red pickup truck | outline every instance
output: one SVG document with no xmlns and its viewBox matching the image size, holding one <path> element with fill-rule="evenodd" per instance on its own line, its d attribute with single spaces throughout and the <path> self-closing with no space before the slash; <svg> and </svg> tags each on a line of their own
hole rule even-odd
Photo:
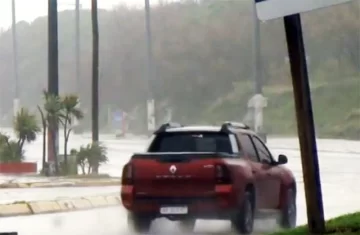
<svg viewBox="0 0 360 235">
<path fill-rule="evenodd" d="M 235 231 L 240 234 L 252 234 L 255 219 L 271 216 L 277 216 L 280 227 L 289 228 L 296 226 L 296 182 L 292 172 L 283 166 L 287 161 L 287 156 L 281 155 L 275 160 L 263 141 L 245 125 L 241 123 L 227 122 L 220 126 L 184 126 L 174 123 L 164 124 L 155 132 L 145 153 L 135 153 L 123 169 L 121 195 L 123 206 L 128 210 L 128 220 L 129 224 L 135 232 L 147 232 L 150 228 L 152 220 L 161 217 L 180 222 L 184 231 L 190 232 L 194 228 L 196 219 L 209 219 L 230 220 Z"/>
</svg>

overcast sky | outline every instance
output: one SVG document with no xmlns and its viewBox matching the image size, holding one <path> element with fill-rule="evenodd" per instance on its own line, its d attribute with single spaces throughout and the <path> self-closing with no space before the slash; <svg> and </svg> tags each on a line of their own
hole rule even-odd
<svg viewBox="0 0 360 235">
<path fill-rule="evenodd" d="M 43 16 L 47 15 L 47 4 L 48 0 L 16 0 L 17 21 L 25 20 L 30 22 L 39 16 Z M 0 0 L 0 28 L 8 28 L 11 24 L 11 4 L 12 0 Z M 144 0 L 98 0 L 99 8 L 111 9 L 115 5 L 119 4 L 123 4 L 142 7 L 144 6 Z M 67 9 L 74 9 L 74 6 L 75 0 L 58 0 L 58 5 L 59 11 Z M 80 1 L 84 8 L 90 8 L 91 0 L 80 0 Z M 150 0 L 152 4 L 156 4 L 160 0 Z"/>
</svg>

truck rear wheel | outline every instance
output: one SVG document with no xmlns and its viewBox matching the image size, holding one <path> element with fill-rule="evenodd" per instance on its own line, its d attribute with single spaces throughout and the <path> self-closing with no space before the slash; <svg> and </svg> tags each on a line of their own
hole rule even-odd
<svg viewBox="0 0 360 235">
<path fill-rule="evenodd" d="M 280 226 L 283 228 L 287 229 L 296 227 L 297 213 L 296 199 L 296 195 L 295 190 L 291 188 L 292 189 L 288 189 L 287 192 L 286 199 L 287 199 L 286 203 L 282 209 L 281 211 L 281 215 Z"/>
<path fill-rule="evenodd" d="M 247 191 L 244 196 L 244 199 L 242 203 L 239 207 L 238 210 L 235 215 L 231 222 L 233 227 L 237 233 L 242 234 L 250 234 L 253 232 L 254 220 L 254 200 L 253 193 L 249 191 Z"/>
<path fill-rule="evenodd" d="M 152 221 L 152 219 L 146 216 L 137 215 L 133 214 L 128 214 L 128 226 L 136 233 L 147 233 L 150 229 Z"/>
<path fill-rule="evenodd" d="M 185 233 L 189 233 L 193 232 L 194 228 L 195 228 L 196 220 L 194 219 L 184 219 L 186 220 L 182 220 L 179 222 L 181 231 Z"/>
</svg>

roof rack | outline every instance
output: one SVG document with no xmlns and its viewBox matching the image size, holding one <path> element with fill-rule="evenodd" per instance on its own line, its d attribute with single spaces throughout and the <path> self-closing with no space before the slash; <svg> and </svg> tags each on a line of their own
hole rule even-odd
<svg viewBox="0 0 360 235">
<path fill-rule="evenodd" d="M 237 122 L 233 122 L 227 121 L 223 123 L 221 127 L 221 131 L 227 132 L 231 131 L 229 130 L 230 128 L 237 129 L 245 129 L 249 130 L 250 128 L 249 126 L 243 123 Z"/>
<path fill-rule="evenodd" d="M 166 131 L 167 129 L 176 128 L 183 127 L 183 125 L 179 123 L 174 122 L 171 122 L 163 124 L 153 133 L 156 134 Z"/>
</svg>

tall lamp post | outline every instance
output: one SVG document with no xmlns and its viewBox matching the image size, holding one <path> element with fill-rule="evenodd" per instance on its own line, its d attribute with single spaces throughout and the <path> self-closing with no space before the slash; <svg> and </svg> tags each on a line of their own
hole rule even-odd
<svg viewBox="0 0 360 235">
<path fill-rule="evenodd" d="M 17 38 L 16 19 L 16 0 L 12 0 L 12 34 L 13 54 L 13 68 L 15 87 L 15 93 L 13 103 L 13 111 L 14 117 L 15 117 L 19 109 L 20 104 L 19 91 L 19 81 L 18 76 L 19 78 L 18 71 L 18 51 Z"/>
<path fill-rule="evenodd" d="M 74 6 L 75 8 L 75 66 L 76 82 L 76 86 L 75 88 L 78 95 L 81 89 L 80 88 L 81 85 L 80 82 L 80 76 L 81 72 L 80 65 L 81 60 L 80 55 L 80 11 L 82 8 L 82 4 L 80 4 L 80 0 L 75 0 L 75 2 L 74 4 L 68 3 L 60 3 L 59 6 Z"/>
<path fill-rule="evenodd" d="M 156 127 L 155 112 L 155 103 L 153 87 L 153 79 L 154 73 L 153 75 L 154 70 L 153 65 L 152 39 L 151 24 L 150 0 L 145 0 L 145 17 L 146 39 L 147 46 L 146 61 L 146 74 L 147 90 L 148 88 L 147 95 L 147 126 L 148 132 L 154 131 Z"/>
<path fill-rule="evenodd" d="M 79 95 L 80 91 L 80 8 L 81 8 L 80 4 L 80 0 L 76 0 L 75 5 L 75 18 L 76 32 L 75 38 L 76 62 L 76 90 Z"/>
<path fill-rule="evenodd" d="M 267 105 L 267 99 L 263 95 L 263 67 L 261 61 L 261 47 L 260 26 L 260 22 L 257 16 L 256 6 L 255 1 L 252 1 L 253 15 L 253 73 L 255 88 L 255 95 L 251 97 L 248 102 L 248 106 L 252 119 L 254 129 L 265 142 L 267 138 L 267 136 L 264 130 L 263 121 L 263 110 Z"/>
<path fill-rule="evenodd" d="M 253 73 L 255 81 L 255 93 L 258 94 L 262 94 L 262 89 L 263 83 L 262 78 L 263 80 L 263 74 L 261 60 L 261 49 L 260 28 L 260 22 L 257 16 L 256 7 L 255 1 L 252 1 L 253 13 L 253 65 Z"/>
<path fill-rule="evenodd" d="M 99 142 L 99 39 L 98 16 L 98 7 L 97 0 L 93 0 L 91 1 L 92 31 L 93 39 L 92 74 L 92 142 Z"/>
<path fill-rule="evenodd" d="M 80 4 L 80 0 L 75 0 L 75 4 L 68 3 L 66 4 L 60 4 L 60 6 L 64 5 L 71 6 L 75 6 L 75 71 L 76 83 L 75 90 L 79 97 L 80 101 L 81 101 L 80 93 L 81 89 L 80 90 L 81 84 L 80 80 L 81 74 L 81 68 L 80 47 L 81 43 L 80 40 L 80 11 L 82 8 L 82 4 Z M 78 127 L 79 127 L 79 122 L 75 119 L 73 124 L 74 128 L 74 132 L 77 133 L 81 131 Z M 79 106 L 80 108 L 80 104 L 79 102 Z"/>
<path fill-rule="evenodd" d="M 49 94 L 53 95 L 58 96 L 59 92 L 58 54 L 58 23 L 57 0 L 48 0 L 48 90 Z M 58 127 L 57 123 L 53 123 L 52 130 L 48 132 L 48 157 L 49 165 L 52 166 L 55 164 L 55 170 L 58 171 L 58 165 L 56 156 L 58 151 Z M 52 169 L 54 167 L 49 167 Z"/>
</svg>

